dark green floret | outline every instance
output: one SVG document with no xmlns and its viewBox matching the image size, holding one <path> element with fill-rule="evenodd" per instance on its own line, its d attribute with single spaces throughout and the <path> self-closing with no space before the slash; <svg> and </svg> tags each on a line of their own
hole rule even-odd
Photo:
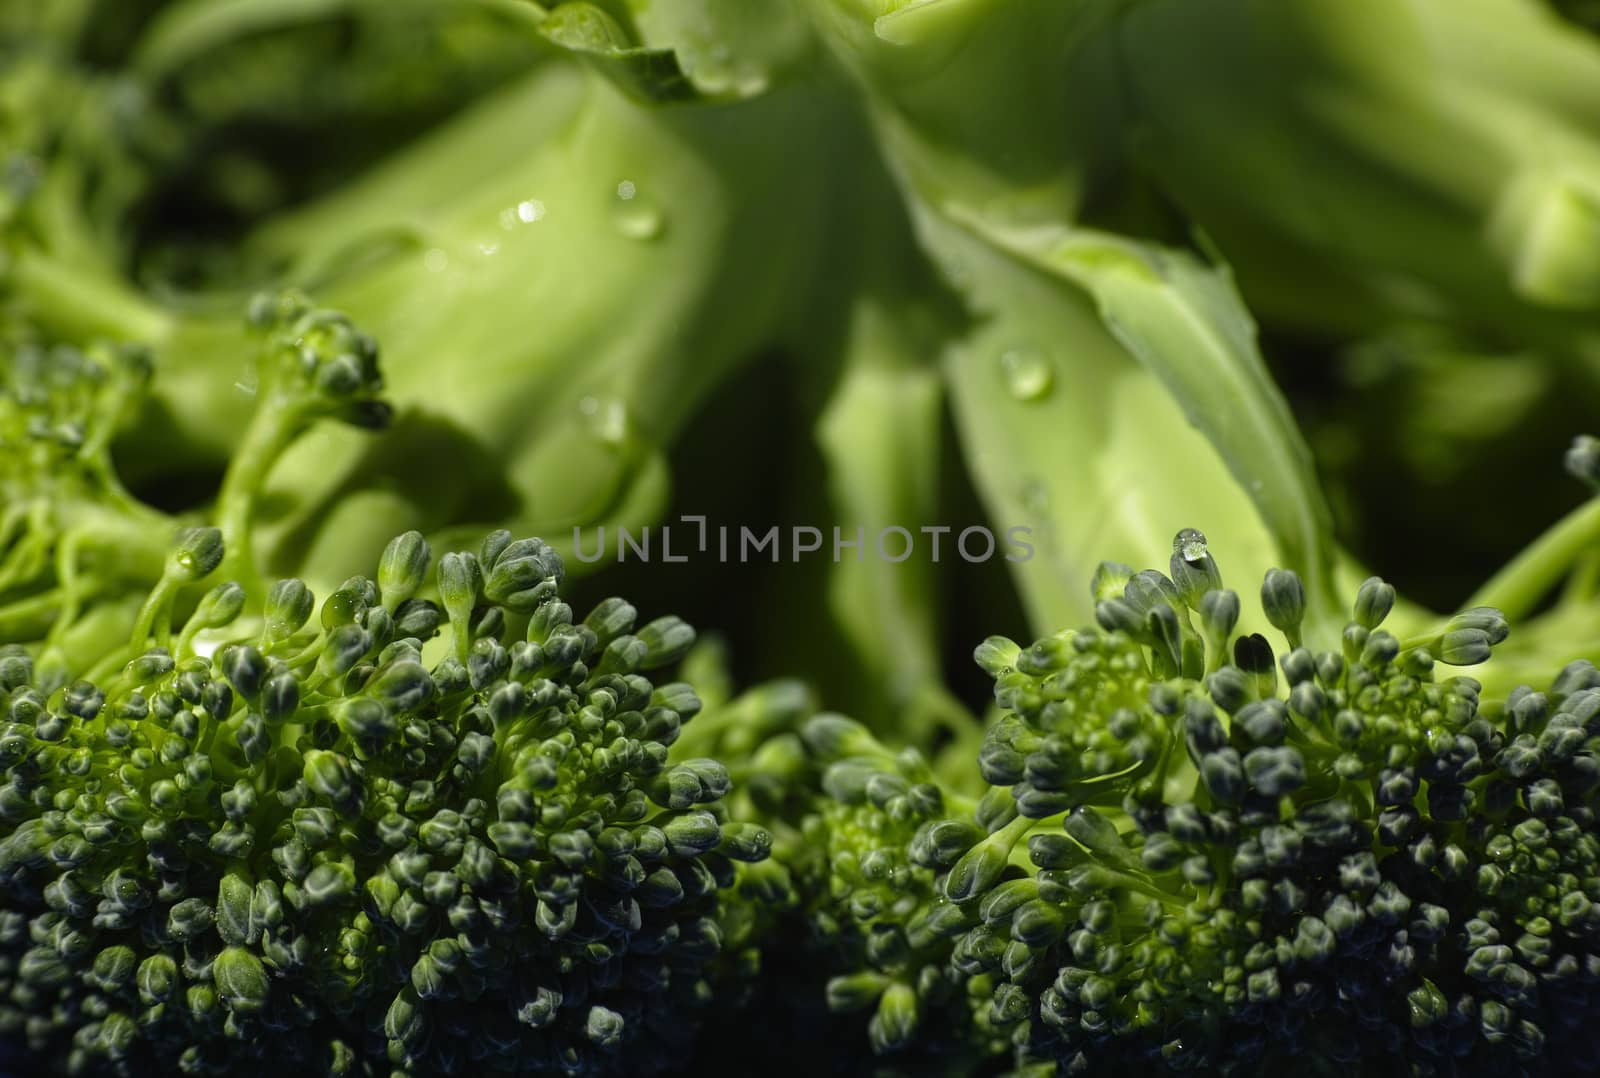
<svg viewBox="0 0 1600 1078">
<path fill-rule="evenodd" d="M 449 552 L 430 575 L 428 545 L 414 532 L 391 542 L 374 579 L 353 577 L 319 604 L 293 579 L 271 586 L 261 618 L 240 618 L 234 584 L 217 585 L 184 624 L 173 624 L 163 588 L 204 578 L 226 558 L 216 530 L 187 532 L 139 623 L 136 656 L 109 674 L 42 684 L 24 648 L 0 652 L 0 1036 L 23 1043 L 39 1072 L 239 1074 L 306 1068 L 311 1074 L 636 1073 L 668 1070 L 719 995 L 713 981 L 738 947 L 723 908 L 741 862 L 761 862 L 772 844 L 767 831 L 728 818 L 728 772 L 710 758 L 669 763 L 668 750 L 701 705 L 690 687 L 647 678 L 682 655 L 694 633 L 674 617 L 639 624 L 634 606 L 614 598 L 579 620 L 559 595 L 563 565 L 544 542 L 494 532 L 476 552 Z"/>
<path fill-rule="evenodd" d="M 1487 661 L 1509 630 L 1497 610 L 1471 608 L 1418 638 L 1401 642 L 1383 628 L 1395 590 L 1375 577 L 1360 585 L 1338 650 L 1313 651 L 1299 643 L 1305 591 L 1294 573 L 1267 574 L 1260 600 L 1284 647 L 1238 625 L 1240 604 L 1203 548 L 1174 555 L 1173 575 L 1106 565 L 1095 579 L 1098 626 L 1054 635 L 1024 647 L 994 636 L 974 656 L 994 678 L 996 706 L 976 756 L 984 786 L 966 787 L 953 765 L 936 774 L 914 753 L 896 754 L 842 717 L 792 718 L 787 732 L 746 724 L 738 738 L 768 738 L 757 754 L 787 762 L 766 772 L 767 796 L 751 810 L 778 834 L 776 856 L 810 894 L 830 1006 L 871 1016 L 864 1033 L 885 1060 L 952 1075 L 1009 1054 L 1018 1073 L 1265 1073 L 1298 1066 L 1378 1074 L 1538 1073 L 1555 1059 L 1574 1071 L 1600 1068 L 1592 1017 L 1600 1006 L 1600 848 L 1595 812 L 1600 780 L 1600 671 L 1580 660 L 1545 686 L 1487 698 L 1479 681 L 1448 668 Z M 957 1045 L 928 1060 L 917 1052 L 958 1030 Z M 789 830 L 805 835 L 804 858 L 786 846 Z"/>
</svg>

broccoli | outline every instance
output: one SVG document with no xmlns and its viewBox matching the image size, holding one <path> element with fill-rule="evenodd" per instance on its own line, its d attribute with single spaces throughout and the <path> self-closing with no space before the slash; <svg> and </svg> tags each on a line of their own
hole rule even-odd
<svg viewBox="0 0 1600 1078">
<path fill-rule="evenodd" d="M 39 643 L 42 669 L 72 668 L 84 673 L 83 661 L 115 664 L 115 640 L 131 633 L 135 614 L 164 639 L 177 587 L 212 573 L 226 549 L 226 576 L 257 608 L 265 595 L 253 546 L 262 489 L 284 450 L 324 420 L 363 430 L 381 430 L 390 420 L 374 341 L 338 312 L 313 307 L 298 294 L 261 295 L 252 300 L 241 336 L 253 346 L 242 364 L 253 409 L 211 507 L 221 547 L 197 539 L 170 555 L 173 533 L 201 522 L 194 513 L 170 514 L 139 501 L 124 486 L 112 455 L 113 436 L 149 393 L 153 362 L 142 346 L 99 343 L 84 348 L 25 339 L 0 355 L 0 493 L 6 507 L 0 527 L 0 619 L 6 644 Z"/>
<path fill-rule="evenodd" d="M 736 802 L 773 832 L 774 867 L 788 871 L 811 959 L 833 972 L 824 992 L 831 1008 L 868 1013 L 864 1037 L 879 1054 L 943 1073 L 965 1073 L 1010 1054 L 1018 1073 L 1260 1072 L 1300 1063 L 1381 1073 L 1529 1072 L 1557 1060 L 1575 1071 L 1600 1068 L 1600 1046 L 1591 1027 L 1600 957 L 1600 850 L 1595 818 L 1600 671 L 1579 659 L 1542 686 L 1488 696 L 1481 680 L 1441 672 L 1452 665 L 1489 668 L 1510 627 L 1496 609 L 1468 608 L 1428 634 L 1403 640 L 1385 630 L 1396 590 L 1375 576 L 1359 585 L 1339 639 L 1327 648 L 1305 645 L 1306 588 L 1294 573 L 1276 569 L 1264 577 L 1259 600 L 1280 647 L 1240 622 L 1240 604 L 1197 531 L 1176 538 L 1168 573 L 1107 563 L 1095 577 L 1096 626 L 1047 636 L 1027 647 L 993 636 L 974 655 L 993 679 L 996 710 L 963 774 L 886 747 L 859 724 L 771 690 L 735 702 L 688 740 L 735 757 Z"/>
<path fill-rule="evenodd" d="M 727 816 L 728 773 L 709 758 L 667 762 L 668 748 L 701 707 L 690 685 L 647 680 L 693 644 L 693 630 L 672 616 L 638 626 L 634 606 L 614 598 L 578 620 L 559 596 L 563 564 L 546 543 L 500 532 L 440 560 L 429 600 L 429 546 L 416 532 L 390 542 L 373 578 L 353 577 L 320 604 L 298 579 L 272 585 L 259 619 L 238 621 L 237 583 L 217 584 L 173 637 L 160 585 L 135 631 L 128 661 L 85 679 L 77 669 L 46 681 L 24 649 L 9 644 L 0 658 L 5 718 L 0 746 L 0 1033 L 23 1039 L 42 1067 L 82 1073 L 265 1073 L 291 1064 L 324 1073 L 459 1073 L 468 1066 L 525 1072 L 648 1073 L 667 1069 L 741 961 L 744 943 L 723 919 L 724 894 L 771 846 L 767 832 Z M 182 579 L 203 578 L 224 559 L 214 528 L 184 547 L 212 552 Z M 208 657 L 195 644 L 200 632 L 232 636 Z"/>
<path fill-rule="evenodd" d="M 1600 497 L 1527 540 L 1571 489 L 1523 472 L 1587 422 L 1596 398 L 1593 313 L 1600 304 L 1592 5 L 1539 0 L 1017 0 L 596 1 L 0 0 L 0 1048 L 49 1073 L 259 1073 L 285 1064 L 340 1074 L 728 1072 L 986 1073 L 1600 1070 L 1600 845 L 1595 818 L 1600 742 Z M 656 523 L 708 494 L 743 517 L 876 530 L 979 518 L 998 532 L 1028 525 L 1035 558 L 986 566 L 844 558 L 764 572 L 563 563 L 577 530 Z M 723 651 L 671 617 L 645 623 L 613 590 L 737 630 Z M 1600 441 L 1577 439 L 1567 472 L 1600 488 Z M 1524 549 L 1469 596 L 1478 565 Z"/>
<path fill-rule="evenodd" d="M 120 440 L 120 466 L 138 488 L 155 488 L 212 474 L 234 458 L 251 403 L 233 387 L 244 340 L 231 313 L 250 292 L 301 289 L 382 340 L 394 424 L 377 438 L 328 429 L 289 450 L 265 491 L 271 522 L 257 540 L 274 569 L 332 583 L 357 570 L 389 535 L 415 527 L 446 543 L 508 520 L 570 552 L 573 526 L 640 526 L 660 518 L 671 493 L 665 451 L 708 396 L 804 317 L 831 184 L 820 183 L 830 149 L 859 137 L 851 124 L 831 134 L 832 96 L 764 94 L 737 110 L 698 107 L 663 125 L 645 100 L 589 65 L 592 42 L 529 3 L 413 5 L 400 17 L 366 5 L 164 4 L 118 33 L 110 71 L 96 62 L 96 35 L 122 23 L 88 0 L 69 18 L 18 31 L 8 44 L 20 60 L 0 99 L 10 182 L 0 203 L 0 309 L 52 344 L 119 340 L 148 347 L 159 371 L 148 401 Z M 758 137 L 769 128 L 787 128 L 808 153 Z M 472 465 L 442 470 L 442 457 Z M 441 361 L 463 374 L 440 378 Z"/>
</svg>

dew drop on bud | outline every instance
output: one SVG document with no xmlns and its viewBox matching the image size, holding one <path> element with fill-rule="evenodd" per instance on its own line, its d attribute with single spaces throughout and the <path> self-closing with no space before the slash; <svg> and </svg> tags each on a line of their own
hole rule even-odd
<svg viewBox="0 0 1600 1078">
<path fill-rule="evenodd" d="M 1191 528 L 1185 528 L 1178 532 L 1173 541 L 1173 552 L 1179 554 L 1186 561 L 1193 562 L 1198 561 L 1207 555 L 1207 541 L 1205 536 L 1201 531 Z"/>
<path fill-rule="evenodd" d="M 1005 351 L 1000 358 L 1002 372 L 1011 396 L 1020 401 L 1030 401 L 1039 399 L 1049 393 L 1053 383 L 1053 373 L 1047 358 L 1035 348 L 1025 347 Z"/>
<path fill-rule="evenodd" d="M 659 207 L 641 191 L 633 181 L 625 180 L 618 184 L 612 208 L 613 225 L 623 237 L 638 240 L 650 240 L 658 237 L 665 227 L 665 218 Z"/>
</svg>

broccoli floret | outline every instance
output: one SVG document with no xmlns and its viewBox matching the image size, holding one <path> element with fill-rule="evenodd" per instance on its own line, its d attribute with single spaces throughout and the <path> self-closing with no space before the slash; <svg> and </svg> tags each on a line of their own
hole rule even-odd
<svg viewBox="0 0 1600 1078">
<path fill-rule="evenodd" d="M 1042 641 L 1026 651 L 991 642 L 979 658 L 1013 655 L 1012 670 L 997 670 L 997 700 L 1008 714 L 992 727 L 984 759 L 1018 760 L 1018 740 L 1032 736 L 1022 770 L 1002 774 L 1024 815 L 1046 817 L 1028 833 L 1028 865 L 1010 865 L 992 885 L 962 890 L 982 921 L 959 940 L 957 951 L 999 978 L 994 1017 L 1016 1024 L 1022 1058 L 1052 1061 L 1072 1072 L 1089 1066 L 1225 1069 L 1288 1065 L 1297 1056 L 1331 1060 L 1378 1072 L 1499 1065 L 1515 1071 L 1545 1057 L 1590 1067 L 1600 1062 L 1591 1035 L 1570 1020 L 1587 998 L 1600 929 L 1585 913 L 1595 898 L 1592 757 L 1581 754 L 1600 679 L 1585 662 L 1568 668 L 1551 698 L 1521 688 L 1502 701 L 1481 701 L 1478 681 L 1436 676 L 1437 666 L 1481 664 L 1508 631 L 1497 610 L 1468 609 L 1431 636 L 1402 643 L 1382 628 L 1395 591 L 1374 577 L 1360 587 L 1339 652 L 1298 647 L 1304 593 L 1294 575 L 1274 570 L 1262 584 L 1262 609 L 1289 646 L 1277 656 L 1263 635 L 1237 635 L 1215 563 L 1177 553 L 1170 576 L 1134 575 L 1120 597 L 1100 600 L 1098 629 Z M 1103 700 L 1105 680 L 1142 699 L 1112 711 Z M 1000 958 L 1019 943 L 1029 948 L 1025 962 Z M 1082 747 L 1098 736 L 1115 747 L 1097 754 Z M 1110 784 L 1123 794 L 1117 806 L 1097 786 Z"/>
<path fill-rule="evenodd" d="M 97 663 L 112 671 L 127 657 L 122 646 L 142 608 L 145 629 L 164 645 L 179 590 L 217 567 L 175 562 L 168 557 L 174 534 L 215 521 L 228 576 L 255 612 L 266 597 L 253 548 L 261 491 L 284 450 L 321 420 L 369 430 L 386 425 L 391 409 L 380 397 L 383 385 L 375 343 L 341 314 L 313 307 L 297 293 L 284 293 L 252 300 L 248 317 L 250 351 L 236 358 L 255 406 L 208 514 L 170 514 L 140 502 L 125 489 L 112 456 L 113 439 L 145 402 L 153 374 L 148 351 L 136 345 L 46 345 L 27 339 L 0 348 L 0 582 L 0 640 L 41 645 L 40 675 L 51 687 L 68 669 L 81 674 Z"/>
<path fill-rule="evenodd" d="M 41 686 L 26 650 L 8 645 L 0 659 L 4 722 L 0 737 L 0 1033 L 25 1042 L 39 1071 L 235 1074 L 302 1066 L 329 1073 L 459 1073 L 471 1066 L 520 1072 L 639 1073 L 668 1069 L 720 995 L 709 981 L 726 963 L 723 903 L 739 863 L 764 859 L 771 836 L 727 815 L 728 772 L 709 758 L 668 763 L 668 749 L 701 705 L 686 683 L 654 684 L 643 674 L 674 663 L 694 640 L 688 625 L 667 616 L 639 626 L 633 605 L 608 599 L 580 621 L 559 595 L 563 564 L 545 543 L 494 532 L 473 552 L 446 553 L 433 576 L 438 599 L 426 598 L 430 550 L 416 532 L 391 542 L 374 578 L 352 578 L 321 603 L 296 579 L 271 586 L 262 619 L 242 621 L 221 584 L 166 647 L 139 639 L 135 658 L 107 674 Z M 196 621 L 230 638 L 208 657 L 195 648 Z M 215 531 L 190 539 L 212 553 L 191 577 L 224 560 Z"/>
<path fill-rule="evenodd" d="M 1440 671 L 1484 662 L 1509 631 L 1498 610 L 1469 608 L 1428 634 L 1402 642 L 1384 629 L 1396 592 L 1376 577 L 1359 586 L 1339 649 L 1315 651 L 1300 644 L 1306 592 L 1294 574 L 1274 569 L 1262 582 L 1261 607 L 1284 646 L 1238 626 L 1240 604 L 1196 532 L 1180 533 L 1169 574 L 1105 565 L 1094 581 L 1098 626 L 1049 636 L 1026 648 L 992 637 L 975 654 L 994 679 L 996 707 L 976 762 L 989 790 L 975 799 L 945 789 L 915 753 L 894 754 L 858 725 L 835 715 L 743 728 L 766 741 L 752 756 L 768 791 L 751 808 L 776 833 L 775 860 L 792 874 L 833 1007 L 870 1013 L 866 1037 L 885 1056 L 947 1038 L 954 1069 L 1010 1052 L 1020 1073 L 1256 1072 L 1310 1058 L 1378 1073 L 1525 1072 L 1556 1060 L 1581 1070 L 1600 1066 L 1600 1047 L 1581 1017 L 1592 1012 L 1600 957 L 1600 842 L 1595 829 L 1600 673 L 1582 660 L 1567 667 L 1548 690 L 1487 697 L 1479 680 Z"/>
</svg>

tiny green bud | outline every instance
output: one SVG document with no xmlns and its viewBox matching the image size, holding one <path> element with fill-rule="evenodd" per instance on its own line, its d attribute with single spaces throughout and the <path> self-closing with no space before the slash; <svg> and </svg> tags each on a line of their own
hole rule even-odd
<svg viewBox="0 0 1600 1078">
<path fill-rule="evenodd" d="M 437 605 L 427 600 L 411 599 L 401 604 L 394 614 L 395 634 L 400 637 L 412 637 L 424 642 L 430 640 L 436 633 L 442 620 L 441 611 Z"/>
<path fill-rule="evenodd" d="M 448 617 L 460 639 L 466 641 L 466 630 L 483 585 L 482 571 L 475 556 L 469 553 L 449 552 L 439 560 L 437 572 L 439 593 Z"/>
<path fill-rule="evenodd" d="M 1497 646 L 1509 636 L 1510 628 L 1509 623 L 1502 612 L 1492 607 L 1479 606 L 1467 609 L 1453 616 L 1446 626 L 1447 633 L 1458 630 L 1477 630 L 1484 633 L 1490 646 Z"/>
<path fill-rule="evenodd" d="M 1292 648 L 1300 646 L 1300 626 L 1305 612 L 1306 598 L 1303 584 L 1298 575 L 1288 570 L 1275 568 L 1268 571 L 1263 581 L 1261 592 L 1262 605 L 1269 622 L 1286 636 Z"/>
<path fill-rule="evenodd" d="M 602 601 L 586 617 L 583 624 L 593 631 L 602 649 L 615 638 L 629 632 L 635 624 L 637 613 L 633 605 L 620 598 L 614 597 Z"/>
<path fill-rule="evenodd" d="M 751 863 L 765 860 L 770 853 L 773 839 L 770 832 L 754 824 L 736 821 L 721 826 L 722 841 L 718 849 L 724 855 L 736 861 Z"/>
<path fill-rule="evenodd" d="M 172 551 L 167 560 L 167 575 L 182 582 L 196 582 L 205 578 L 221 564 L 224 554 L 223 536 L 220 530 L 212 527 L 185 527 L 177 533 Z"/>
<path fill-rule="evenodd" d="M 1205 634 L 1224 656 L 1226 643 L 1236 627 L 1240 616 L 1241 605 L 1237 593 L 1229 589 L 1208 591 L 1201 598 L 1197 608 Z"/>
<path fill-rule="evenodd" d="M 1590 435 L 1578 435 L 1566 453 L 1564 462 L 1567 472 L 1600 493 L 1600 440 Z"/>
<path fill-rule="evenodd" d="M 347 759 L 338 753 L 321 750 L 310 750 L 305 756 L 302 777 L 312 791 L 337 806 L 350 806 L 359 796 L 359 785 L 358 780 Z"/>
<path fill-rule="evenodd" d="M 280 642 L 292 636 L 304 626 L 310 617 L 314 606 L 314 596 L 308 587 L 299 579 L 283 579 L 274 583 L 269 590 L 263 612 L 264 619 L 263 638 L 267 644 Z"/>
<path fill-rule="evenodd" d="M 590 1007 L 585 1023 L 584 1030 L 586 1037 L 601 1050 L 615 1049 L 622 1044 L 625 1031 L 625 1020 L 620 1014 L 602 1006 L 596 1005 Z"/>
<path fill-rule="evenodd" d="M 721 842 L 721 830 L 715 817 L 710 812 L 696 811 L 677 816 L 662 825 L 662 830 L 674 854 L 682 856 L 704 853 L 716 848 Z"/>
<path fill-rule="evenodd" d="M 213 588 L 201 599 L 185 626 L 183 634 L 187 637 L 204 630 L 220 628 L 230 624 L 237 619 L 242 612 L 246 601 L 246 591 L 238 582 L 228 581 Z"/>
<path fill-rule="evenodd" d="M 886 1053 L 907 1044 L 915 1033 L 919 1017 L 917 996 L 913 987 L 896 980 L 884 991 L 875 1014 L 869 1024 L 869 1037 L 876 1052 Z"/>
<path fill-rule="evenodd" d="M 222 671 L 222 675 L 238 694 L 248 701 L 254 701 L 261 691 L 261 686 L 267 675 L 267 658 L 249 645 L 235 645 L 226 648 L 218 658 L 218 664 Z"/>
<path fill-rule="evenodd" d="M 1360 586 L 1354 606 L 1354 616 L 1357 623 L 1370 631 L 1376 629 L 1385 619 L 1392 609 L 1396 598 L 1396 592 L 1393 586 L 1388 584 L 1378 577 L 1374 576 L 1366 579 Z"/>
<path fill-rule="evenodd" d="M 502 544 L 485 542 L 483 563 L 486 580 L 483 591 L 490 600 L 513 611 L 529 613 L 554 596 L 564 574 L 564 568 L 558 554 L 541 539 L 530 538 Z M 510 533 L 495 533 L 508 539 Z"/>
<path fill-rule="evenodd" d="M 300 686 L 293 674 L 286 671 L 268 677 L 262 688 L 260 702 L 261 715 L 267 725 L 275 727 L 290 719 L 299 707 L 300 699 Z"/>
<path fill-rule="evenodd" d="M 948 868 L 964 853 L 984 838 L 984 832 L 970 821 L 944 819 L 923 823 L 915 834 L 908 852 L 912 861 L 921 866 L 934 869 Z"/>
<path fill-rule="evenodd" d="M 1264 696 L 1273 695 L 1276 690 L 1276 669 L 1273 652 L 1270 644 L 1265 637 L 1259 634 L 1251 634 L 1237 639 L 1234 646 L 1234 665 L 1257 680 L 1258 695 Z"/>
<path fill-rule="evenodd" d="M 1103 561 L 1097 567 L 1091 580 L 1090 591 L 1092 599 L 1097 602 L 1120 598 L 1129 581 L 1134 577 L 1135 571 L 1132 567 L 1122 563 L 1110 561 Z"/>
<path fill-rule="evenodd" d="M 215 914 L 217 931 L 224 943 L 230 946 L 243 946 L 252 942 L 250 907 L 254 889 L 237 874 L 230 873 L 223 877 L 219 884 L 217 905 Z"/>
<path fill-rule="evenodd" d="M 343 863 L 325 862 L 316 866 L 306 877 L 303 884 L 305 894 L 310 904 L 315 907 L 339 901 L 355 891 L 357 882 L 352 869 Z"/>
<path fill-rule="evenodd" d="M 857 1012 L 876 1003 L 891 982 L 887 976 L 874 971 L 862 971 L 857 973 L 831 978 L 826 987 L 826 999 L 829 1010 L 838 1013 Z"/>
<path fill-rule="evenodd" d="M 1208 592 L 1222 589 L 1222 579 L 1220 571 L 1211 555 L 1205 552 L 1202 538 L 1200 550 L 1196 556 L 1191 558 L 1189 548 L 1175 550 L 1170 559 L 1169 570 L 1171 578 L 1186 605 L 1199 611 L 1202 599 Z"/>
<path fill-rule="evenodd" d="M 1176 610 L 1168 604 L 1162 603 L 1153 607 L 1146 616 L 1147 621 L 1146 628 L 1153 642 L 1153 650 L 1174 676 L 1181 670 L 1183 649 L 1183 630 Z"/>
<path fill-rule="evenodd" d="M 425 582 L 431 554 L 428 544 L 419 531 L 409 531 L 392 539 L 385 548 L 379 562 L 377 580 L 384 608 L 394 611 L 417 592 Z"/>
<path fill-rule="evenodd" d="M 1128 848 L 1114 825 L 1097 811 L 1084 805 L 1071 810 L 1063 824 L 1064 830 L 1073 838 L 1102 859 L 1114 864 L 1137 868 L 1138 860 Z"/>
<path fill-rule="evenodd" d="M 1014 669 L 1021 651 L 1020 646 L 1006 637 L 998 636 L 990 636 L 974 650 L 974 661 L 993 678 L 998 678 Z"/>
<path fill-rule="evenodd" d="M 1438 660 L 1446 665 L 1457 666 L 1468 666 L 1487 661 L 1491 655 L 1490 634 L 1484 630 L 1473 628 L 1450 630 L 1441 637 L 1437 653 Z"/>
<path fill-rule="evenodd" d="M 91 976 L 94 983 L 103 990 L 110 992 L 116 991 L 133 979 L 138 963 L 137 957 L 132 948 L 125 945 L 116 945 L 102 949 L 96 956 Z"/>
<path fill-rule="evenodd" d="M 349 672 L 370 650 L 372 643 L 370 635 L 363 629 L 353 623 L 340 625 L 331 632 L 323 646 L 317 665 L 318 671 L 326 677 L 337 677 Z"/>
<path fill-rule="evenodd" d="M 639 663 L 639 669 L 650 670 L 665 666 L 681 660 L 693 646 L 696 636 L 694 629 L 686 622 L 674 616 L 666 616 L 654 620 L 639 630 L 636 637 L 646 646 L 645 658 Z"/>
<path fill-rule="evenodd" d="M 1163 605 L 1180 608 L 1185 605 L 1177 588 L 1169 578 L 1155 570 L 1144 570 L 1135 574 L 1124 589 L 1122 600 L 1142 616 L 1147 615 L 1151 610 Z"/>
<path fill-rule="evenodd" d="M 135 978 L 141 1001 L 147 1005 L 159 1004 L 171 998 L 178 984 L 178 969 L 173 959 L 165 954 L 156 954 L 145 959 L 139 965 Z"/>
<path fill-rule="evenodd" d="M 234 1012 L 253 1015 L 265 1006 L 271 988 L 264 968 L 256 956 L 242 947 L 229 946 L 219 954 L 212 966 L 212 977 L 222 1001 Z"/>
<path fill-rule="evenodd" d="M 1132 636 L 1143 635 L 1144 623 L 1139 613 L 1131 606 L 1120 599 L 1110 599 L 1097 602 L 1094 612 L 1096 623 L 1108 632 L 1119 632 Z"/>
<path fill-rule="evenodd" d="M 677 810 L 717 800 L 727 795 L 731 788 L 731 783 L 725 767 L 716 760 L 700 758 L 688 760 L 666 770 L 651 780 L 648 789 L 651 799 L 666 808 Z"/>
<path fill-rule="evenodd" d="M 175 665 L 172 657 L 163 650 L 155 649 L 131 661 L 124 667 L 124 677 L 130 685 L 143 687 L 151 684 L 172 671 Z"/>
<path fill-rule="evenodd" d="M 964 903 L 983 894 L 997 882 L 1008 864 L 1011 850 L 1020 838 L 1033 823 L 1031 819 L 1019 816 L 988 836 L 962 856 L 948 872 L 943 881 L 943 894 L 953 903 Z"/>
<path fill-rule="evenodd" d="M 425 667 L 414 659 L 403 659 L 390 664 L 376 674 L 364 689 L 366 693 L 381 701 L 396 712 L 403 713 L 414 711 L 423 705 L 434 695 L 434 684 Z"/>
</svg>

